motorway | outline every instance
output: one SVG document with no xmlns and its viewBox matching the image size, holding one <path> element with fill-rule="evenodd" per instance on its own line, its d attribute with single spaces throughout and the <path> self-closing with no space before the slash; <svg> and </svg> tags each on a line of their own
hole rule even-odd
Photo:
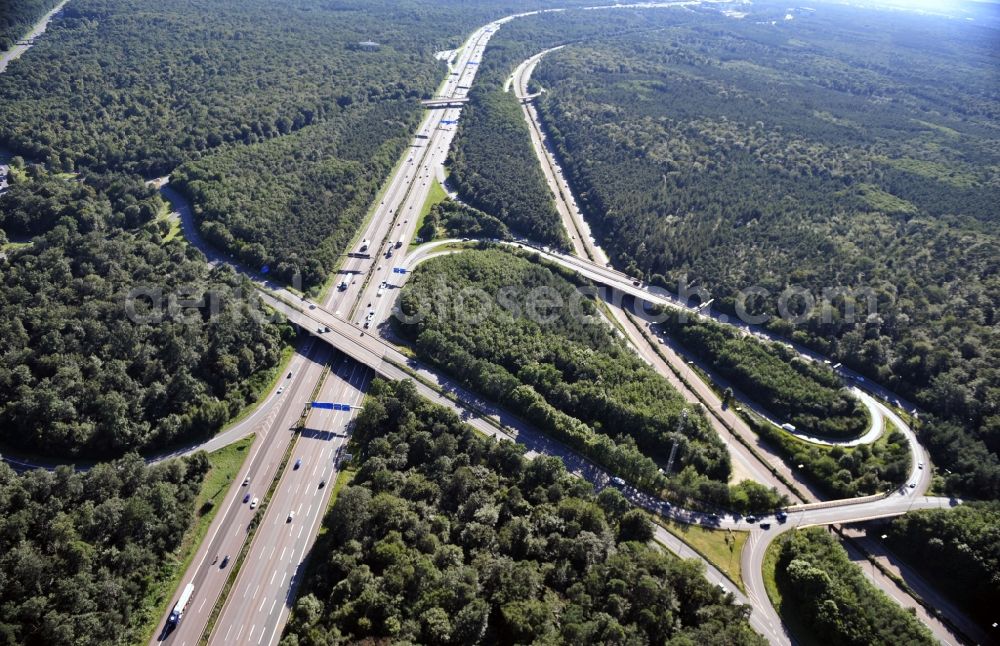
<svg viewBox="0 0 1000 646">
<path fill-rule="evenodd" d="M 330 374 L 324 379 L 317 401 L 347 403 L 353 407 L 348 411 L 311 409 L 290 457 L 290 466 L 285 469 L 252 542 L 247 556 L 210 637 L 209 644 L 275 644 L 293 603 L 307 556 L 329 502 L 337 475 L 338 459 L 349 438 L 353 417 L 360 406 L 371 375 L 368 368 L 341 356 L 335 359 Z M 295 467 L 295 460 L 301 460 L 301 466 Z"/>
<path fill-rule="evenodd" d="M 252 513 L 242 501 L 246 491 L 257 497 L 272 480 L 310 395 L 332 353 L 325 347 L 332 346 L 359 363 L 338 360 L 339 371 L 324 382 L 322 396 L 358 402 L 373 372 L 391 379 L 420 377 L 415 383 L 420 394 L 453 409 L 474 427 L 497 438 L 516 438 L 529 448 L 528 456 L 544 453 L 561 457 L 570 470 L 601 488 L 611 482 L 608 474 L 568 448 L 544 436 L 519 419 L 493 407 L 411 359 L 358 326 L 372 309 L 377 323 L 390 316 L 393 299 L 387 294 L 378 297 L 378 286 L 392 271 L 387 242 L 402 241 L 400 251 L 407 249 L 431 180 L 444 161 L 460 111 L 458 107 L 431 110 L 423 122 L 409 157 L 394 176 L 362 235 L 370 240 L 372 256 L 345 263 L 343 274 L 353 277 L 345 291 L 331 293 L 321 308 L 269 283 L 261 284 L 264 300 L 309 332 L 330 327 L 330 333 L 315 333 L 326 343 L 310 345 L 293 362 L 293 376 L 245 423 L 224 438 L 204 446 L 218 446 L 242 436 L 250 426 L 259 433 L 243 471 L 251 478 L 247 488 L 234 484 L 226 496 L 221 509 L 181 583 L 194 582 L 196 591 L 180 626 L 162 640 L 171 644 L 194 644 L 199 640 L 229 571 L 210 561 L 228 554 L 234 559 L 245 541 Z M 332 485 L 334 454 L 346 439 L 350 414 L 324 416 L 313 410 L 292 461 L 303 452 L 301 469 L 286 469 L 249 551 L 249 555 L 210 639 L 214 643 L 265 643 L 274 643 L 279 636 L 299 581 L 294 575 L 302 566 L 333 486 L 321 488 L 313 481 L 328 469 Z M 869 501 L 838 501 L 790 509 L 787 522 L 766 530 L 753 526 L 743 564 L 748 595 L 734 591 L 735 600 L 752 606 L 751 625 L 773 643 L 791 642 L 763 592 L 760 564 L 767 544 L 783 531 L 800 526 L 847 523 L 904 513 L 908 510 L 955 505 L 958 501 L 923 496 L 929 481 L 929 470 L 911 474 L 914 488 Z M 598 263 L 541 250 L 542 255 L 594 281 L 651 303 L 684 307 L 663 289 L 632 283 L 632 278 Z M 511 16 L 477 29 L 460 51 L 439 96 L 463 97 L 471 81 L 490 35 Z M 679 509 L 623 486 L 624 493 L 637 505 L 680 521 L 747 530 L 747 523 L 739 517 L 718 519 Z M 186 238 L 205 252 L 211 263 L 232 262 L 202 243 L 189 212 L 180 214 Z M 682 554 L 685 549 L 670 535 L 658 528 L 657 539 Z M 906 425 L 897 418 L 893 420 L 909 434 L 916 464 L 925 457 Z M 865 388 L 884 398 L 894 395 L 870 383 Z M 708 577 L 721 583 L 723 575 L 709 565 Z M 448 392 L 461 403 L 443 396 L 438 390 Z M 296 512 L 293 522 L 285 522 L 291 510 Z M 174 600 L 163 614 L 164 623 Z"/>
<path fill-rule="evenodd" d="M 149 644 L 192 646 L 198 643 L 229 574 L 229 568 L 248 537 L 249 525 L 257 511 L 242 501 L 246 495 L 262 499 L 275 474 L 289 443 L 295 436 L 294 429 L 331 354 L 330 349 L 324 344 L 306 341 L 297 370 L 293 367 L 292 378 L 285 378 L 278 405 L 272 406 L 255 427 L 257 434 L 240 477 L 233 483 L 196 554 L 169 603 L 165 608 L 157 631 Z M 183 586 L 193 582 L 195 590 L 186 612 L 176 628 L 166 634 L 162 630 Z M 224 568 L 222 563 L 227 554 L 231 560 Z M 241 485 L 246 476 L 251 480 L 247 486 Z"/>
</svg>

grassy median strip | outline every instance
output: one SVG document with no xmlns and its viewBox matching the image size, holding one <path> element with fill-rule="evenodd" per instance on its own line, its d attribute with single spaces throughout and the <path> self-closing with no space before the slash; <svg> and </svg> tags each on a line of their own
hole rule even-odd
<svg viewBox="0 0 1000 646">
<path fill-rule="evenodd" d="M 250 526 L 241 548 L 231 568 L 225 584 L 216 602 L 202 635 L 199 640 L 198 644 L 208 644 L 209 640 L 230 592 L 235 584 L 247 555 L 252 545 L 255 534 L 265 516 L 271 499 L 276 490 L 300 436 L 298 433 L 304 425 L 309 410 L 305 407 L 296 425 L 296 435 L 293 441 L 289 442 L 281 461 L 269 486 L 261 501 L 256 513 L 250 521 Z M 309 400 L 314 401 L 327 377 L 330 373 L 330 366 L 327 365 L 310 396 Z"/>
<path fill-rule="evenodd" d="M 144 641 L 149 641 L 157 629 L 163 605 L 169 602 L 194 558 L 225 497 L 226 491 L 242 469 L 254 439 L 251 435 L 214 452 L 208 454 L 211 467 L 204 480 L 195 502 L 195 520 L 186 533 L 178 550 L 164 562 L 164 569 L 170 570 L 170 575 L 151 588 L 136 621 L 143 625 Z"/>
<path fill-rule="evenodd" d="M 741 572 L 741 557 L 744 546 L 749 536 L 749 532 L 706 528 L 696 525 L 681 523 L 661 516 L 651 515 L 654 522 L 681 540 L 730 579 L 741 591 L 746 591 Z"/>
</svg>

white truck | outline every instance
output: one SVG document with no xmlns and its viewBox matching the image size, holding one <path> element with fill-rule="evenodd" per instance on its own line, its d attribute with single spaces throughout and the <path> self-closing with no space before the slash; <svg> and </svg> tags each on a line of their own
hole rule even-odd
<svg viewBox="0 0 1000 646">
<path fill-rule="evenodd" d="M 183 614 L 193 595 L 194 589 L 193 583 L 188 583 L 185 587 L 179 599 L 172 610 L 168 619 L 168 625 L 175 625 L 179 623 L 182 618 Z"/>
<path fill-rule="evenodd" d="M 369 242 L 367 239 L 363 239 L 360 246 L 360 252 L 365 252 L 368 250 L 369 246 Z"/>
</svg>

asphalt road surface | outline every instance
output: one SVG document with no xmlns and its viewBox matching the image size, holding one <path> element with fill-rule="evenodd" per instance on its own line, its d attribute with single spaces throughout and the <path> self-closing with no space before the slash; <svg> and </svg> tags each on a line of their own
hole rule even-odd
<svg viewBox="0 0 1000 646">
<path fill-rule="evenodd" d="M 200 638 L 227 578 L 232 561 L 222 566 L 225 556 L 235 559 L 248 535 L 249 524 L 257 510 L 251 510 L 249 502 L 243 503 L 245 496 L 262 498 L 275 473 L 289 443 L 294 437 L 293 427 L 299 419 L 331 353 L 328 346 L 319 343 L 308 345 L 301 368 L 290 378 L 283 378 L 284 388 L 279 401 L 256 426 L 257 433 L 242 471 L 225 497 L 202 543 L 162 616 L 150 645 L 193 646 Z M 182 589 L 188 583 L 194 583 L 194 594 L 179 624 L 169 632 L 163 630 Z M 251 480 L 245 487 L 241 484 L 247 476 Z"/>
<path fill-rule="evenodd" d="M 269 645 L 277 643 L 292 606 L 309 551 L 328 505 L 338 473 L 338 459 L 350 436 L 352 420 L 361 402 L 372 372 L 367 368 L 341 356 L 335 359 L 330 372 L 321 387 L 317 401 L 351 404 L 351 411 L 311 409 L 276 490 L 265 511 L 241 570 L 210 637 L 209 644 L 246 644 Z"/>
</svg>

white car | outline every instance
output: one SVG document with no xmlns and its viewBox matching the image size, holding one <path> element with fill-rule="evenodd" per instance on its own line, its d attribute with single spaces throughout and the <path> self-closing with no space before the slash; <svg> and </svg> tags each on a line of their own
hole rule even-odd
<svg viewBox="0 0 1000 646">
<path fill-rule="evenodd" d="M 923 462 L 919 462 L 918 465 L 918 469 L 922 469 L 924 468 L 924 464 Z"/>
<path fill-rule="evenodd" d="M 290 522 L 293 520 L 294 516 L 294 511 L 290 511 L 287 518 L 286 522 Z"/>
<path fill-rule="evenodd" d="M 282 394 L 284 390 L 284 385 L 277 390 L 277 394 L 280 395 Z"/>
<path fill-rule="evenodd" d="M 253 509 L 258 505 L 259 499 L 260 498 L 254 497 L 250 503 L 250 508 Z"/>
</svg>

